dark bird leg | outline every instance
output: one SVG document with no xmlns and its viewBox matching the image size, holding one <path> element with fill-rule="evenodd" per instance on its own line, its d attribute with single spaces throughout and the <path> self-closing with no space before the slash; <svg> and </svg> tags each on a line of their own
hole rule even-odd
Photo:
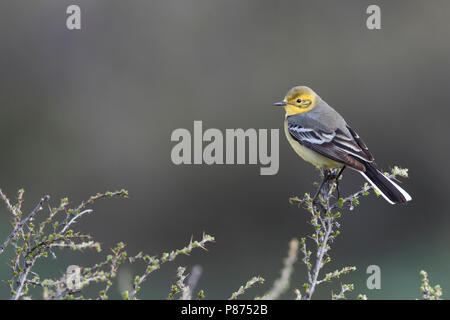
<svg viewBox="0 0 450 320">
<path fill-rule="evenodd" d="M 338 199 L 340 198 L 339 183 L 339 179 L 343 172 L 346 167 L 345 164 L 340 170 L 338 174 L 337 173 L 336 182 L 336 188 L 338 197 L 336 198 Z"/>
<path fill-rule="evenodd" d="M 324 169 L 326 170 L 323 171 L 324 177 L 324 178 L 319 186 L 319 187 L 315 194 L 313 198 L 313 203 L 315 203 L 315 202 L 321 191 L 321 190 L 326 182 L 329 180 L 330 176 L 329 170 Z"/>
<path fill-rule="evenodd" d="M 346 165 L 345 165 L 342 167 L 341 168 L 336 178 L 336 180 L 338 180 L 342 174 L 344 170 L 346 167 Z"/>
</svg>

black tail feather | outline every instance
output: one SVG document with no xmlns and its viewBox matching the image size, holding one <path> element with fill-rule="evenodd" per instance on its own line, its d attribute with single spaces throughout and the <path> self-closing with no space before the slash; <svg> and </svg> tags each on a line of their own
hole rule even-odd
<svg viewBox="0 0 450 320">
<path fill-rule="evenodd" d="M 377 187 L 384 197 L 388 199 L 393 203 L 405 203 L 412 198 L 401 188 L 374 167 L 371 163 L 365 162 L 366 172 L 362 173 L 365 178 L 370 182 Z"/>
</svg>

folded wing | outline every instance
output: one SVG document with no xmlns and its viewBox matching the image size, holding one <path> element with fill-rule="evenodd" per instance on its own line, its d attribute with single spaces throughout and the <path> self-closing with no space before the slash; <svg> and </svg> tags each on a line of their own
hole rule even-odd
<svg viewBox="0 0 450 320">
<path fill-rule="evenodd" d="M 339 128 L 333 131 L 325 131 L 320 129 L 304 127 L 295 123 L 288 123 L 288 130 L 291 136 L 302 145 L 311 149 L 326 157 L 349 166 L 355 169 L 363 172 L 366 170 L 364 162 L 373 162 L 374 159 L 368 150 L 366 145 L 356 133 L 356 132 L 347 126 L 348 134 Z"/>
</svg>

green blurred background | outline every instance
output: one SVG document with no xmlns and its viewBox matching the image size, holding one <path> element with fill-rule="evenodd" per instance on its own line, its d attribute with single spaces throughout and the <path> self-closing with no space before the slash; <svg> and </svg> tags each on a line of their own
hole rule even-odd
<svg viewBox="0 0 450 320">
<path fill-rule="evenodd" d="M 143 251 L 151 255 L 184 246 L 192 235 L 200 239 L 203 230 L 217 237 L 208 252 L 196 251 L 189 257 L 181 257 L 153 274 L 143 287 L 141 298 L 166 299 L 178 265 L 204 267 L 198 287 L 205 289 L 207 298 L 226 298 L 254 274 L 266 277 L 266 284 L 249 292 L 247 299 L 265 293 L 279 273 L 290 239 L 310 234 L 307 212 L 289 204 L 288 197 L 312 191 L 318 172 L 295 156 L 280 130 L 280 170 L 276 176 L 260 176 L 258 165 L 175 166 L 170 160 L 172 130 L 180 127 L 192 130 L 193 120 L 202 120 L 204 128 L 282 128 L 283 111 L 270 106 L 295 85 L 309 85 L 337 109 L 365 140 L 383 170 L 397 164 L 410 169 L 410 178 L 402 184 L 415 199 L 406 206 L 392 206 L 372 195 L 364 199 L 356 211 L 344 215 L 340 236 L 330 252 L 333 260 L 326 272 L 345 265 L 355 265 L 359 271 L 319 290 L 315 298 L 329 298 L 331 290 L 338 291 L 340 282 L 355 282 L 355 293 L 366 293 L 369 299 L 411 299 L 420 297 L 420 269 L 428 270 L 432 283 L 441 283 L 446 298 L 450 289 L 449 215 L 446 201 L 448 179 L 450 84 L 450 1 L 420 1 L 243 1 L 235 0 L 49 1 L 4 0 L 0 4 L 0 187 L 13 199 L 21 186 L 26 189 L 25 209 L 30 210 L 43 194 L 50 194 L 54 205 L 65 195 L 75 204 L 99 191 L 128 188 L 131 199 L 100 202 L 94 206 L 95 213 L 80 221 L 78 228 L 95 236 L 106 249 L 123 240 L 129 253 Z M 92 254 L 74 256 L 61 254 L 56 260 L 36 265 L 43 273 L 59 277 L 70 263 L 89 265 L 100 260 Z M 67 31 L 65 10 L 69 4 L 81 5 L 82 31 Z M 382 30 L 371 31 L 366 28 L 366 7 L 371 4 L 381 5 Z M 366 289 L 366 268 L 373 263 L 381 267 L 381 290 Z M 347 171 L 340 188 L 344 192 L 354 191 L 364 182 L 358 173 Z M 294 298 L 293 287 L 301 287 L 306 270 L 298 262 L 291 288 L 283 298 Z M 11 230 L 6 206 L 0 208 L 0 238 L 4 240 Z M 0 279 L 10 278 L 5 256 L 0 256 Z M 136 269 L 125 269 L 120 275 L 122 286 Z M 0 285 L 0 298 L 8 298 L 7 284 Z M 118 297 L 116 286 L 110 297 Z"/>
</svg>

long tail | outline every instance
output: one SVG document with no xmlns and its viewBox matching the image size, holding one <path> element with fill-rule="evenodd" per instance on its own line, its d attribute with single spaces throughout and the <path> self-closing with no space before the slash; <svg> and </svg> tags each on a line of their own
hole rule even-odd
<svg viewBox="0 0 450 320">
<path fill-rule="evenodd" d="M 365 162 L 366 172 L 359 171 L 364 177 L 384 198 L 387 201 L 391 204 L 400 203 L 405 203 L 413 199 L 406 191 L 375 168 L 371 163 Z"/>
</svg>

